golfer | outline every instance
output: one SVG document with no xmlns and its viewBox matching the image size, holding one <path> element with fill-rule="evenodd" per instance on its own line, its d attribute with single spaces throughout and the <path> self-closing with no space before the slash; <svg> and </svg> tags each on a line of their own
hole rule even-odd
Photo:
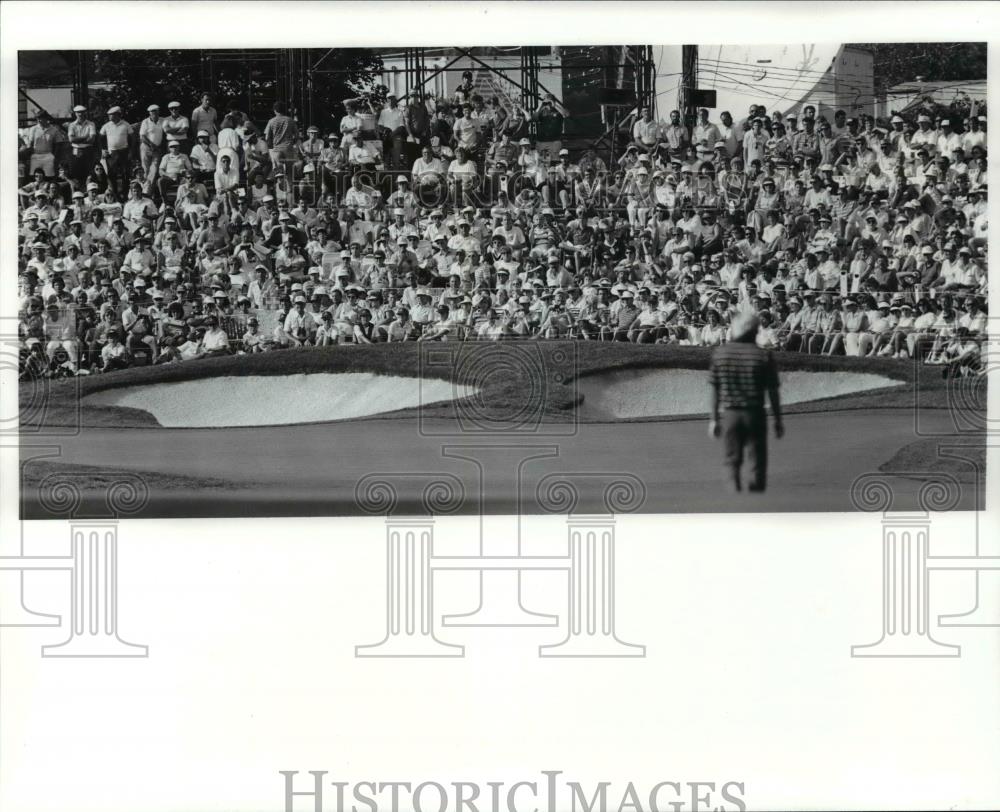
<svg viewBox="0 0 1000 812">
<path fill-rule="evenodd" d="M 753 313 L 745 312 L 734 318 L 731 327 L 731 341 L 715 350 L 710 365 L 711 403 L 709 433 L 712 438 L 724 437 L 725 463 L 729 485 L 733 491 L 742 491 L 741 472 L 745 449 L 749 458 L 750 478 L 748 490 L 762 493 L 766 487 L 767 459 L 767 421 L 764 401 L 767 394 L 774 417 L 776 438 L 781 438 L 784 433 L 778 392 L 779 384 L 776 365 L 771 353 L 758 347 L 755 342 L 760 320 Z"/>
</svg>

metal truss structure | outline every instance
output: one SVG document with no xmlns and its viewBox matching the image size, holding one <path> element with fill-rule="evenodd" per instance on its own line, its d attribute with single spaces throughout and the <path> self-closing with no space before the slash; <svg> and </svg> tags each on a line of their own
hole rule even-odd
<svg viewBox="0 0 1000 812">
<path fill-rule="evenodd" d="M 313 90 L 317 76 L 335 71 L 327 61 L 336 48 L 322 49 L 205 49 L 197 51 L 203 88 L 216 88 L 221 73 L 232 77 L 234 65 L 245 71 L 241 95 L 245 111 L 254 119 L 268 118 L 273 102 L 282 101 L 306 120 L 314 120 L 321 111 L 316 108 Z M 544 95 L 551 94 L 562 104 L 563 88 L 546 86 L 542 60 L 552 47 L 525 46 L 502 49 L 506 58 L 504 65 L 491 64 L 483 49 L 469 46 L 449 46 L 441 48 L 409 47 L 393 53 L 397 61 L 401 55 L 404 91 L 423 89 L 440 74 L 474 69 L 476 88 L 487 98 L 497 97 L 508 111 L 517 103 L 530 113 L 538 108 Z M 598 138 L 592 128 L 586 140 L 597 146 L 607 147 L 623 112 L 611 114 L 598 103 L 593 88 L 613 88 L 627 94 L 639 106 L 656 107 L 656 69 L 651 45 L 623 45 L 619 46 L 572 46 L 558 49 L 566 67 L 577 76 L 586 76 L 586 89 L 574 93 L 570 106 L 586 97 L 594 109 L 588 112 L 595 118 L 599 113 L 605 129 Z M 87 51 L 61 51 L 71 77 L 74 103 L 88 104 L 89 91 Z"/>
</svg>

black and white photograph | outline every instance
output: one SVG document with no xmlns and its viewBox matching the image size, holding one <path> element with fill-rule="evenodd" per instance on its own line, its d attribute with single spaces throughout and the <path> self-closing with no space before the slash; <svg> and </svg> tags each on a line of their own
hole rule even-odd
<svg viewBox="0 0 1000 812">
<path fill-rule="evenodd" d="M 989 107 L 995 101 L 1000 5 L 974 2 L 695 2 L 203 0 L 0 1 L 0 516 L 0 809 L 4 812 L 830 812 L 1000 808 L 1000 544 L 998 322 L 991 317 Z"/>
<path fill-rule="evenodd" d="M 66 427 L 60 458 L 25 462 L 24 516 L 41 518 L 44 479 L 60 469 L 98 483 L 109 466 L 139 473 L 151 490 L 145 516 L 342 515 L 364 510 L 364 476 L 376 471 L 441 470 L 472 487 L 474 466 L 441 454 L 443 438 L 559 442 L 559 453 L 507 471 L 460 511 L 541 512 L 545 477 L 561 470 L 625 470 L 641 482 L 646 512 L 852 510 L 852 481 L 873 469 L 971 474 L 981 460 L 986 387 L 983 347 L 988 320 L 986 44 L 981 42 L 792 44 L 42 51 L 19 51 L 18 312 L 22 431 Z M 957 429 L 969 437 L 971 463 L 938 457 L 936 436 Z M 420 488 L 400 486 L 402 506 L 420 504 Z"/>
</svg>

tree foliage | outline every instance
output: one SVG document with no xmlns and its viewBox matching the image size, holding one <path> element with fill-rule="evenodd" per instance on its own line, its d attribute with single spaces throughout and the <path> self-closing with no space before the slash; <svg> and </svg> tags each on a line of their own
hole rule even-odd
<svg viewBox="0 0 1000 812">
<path fill-rule="evenodd" d="M 325 128 L 338 121 L 343 114 L 343 100 L 361 95 L 382 98 L 386 89 L 376 82 L 382 69 L 382 58 L 370 49 L 299 49 L 281 51 L 252 49 L 217 51 L 169 49 L 159 50 L 94 51 L 91 83 L 110 87 L 91 89 L 92 110 L 98 116 L 111 105 L 121 105 L 126 120 L 135 122 L 143 118 L 150 103 L 158 103 L 164 116 L 168 101 L 179 101 L 186 116 L 199 103 L 202 92 L 211 92 L 218 110 L 230 104 L 247 113 L 260 126 L 271 114 L 271 106 L 278 99 L 284 100 L 301 123 L 315 123 Z"/>
<path fill-rule="evenodd" d="M 877 93 L 901 83 L 913 80 L 919 76 L 925 81 L 966 80 L 987 79 L 987 46 L 985 42 L 977 43 L 959 43 L 860 43 L 855 45 L 871 50 L 874 54 L 874 73 Z"/>
</svg>

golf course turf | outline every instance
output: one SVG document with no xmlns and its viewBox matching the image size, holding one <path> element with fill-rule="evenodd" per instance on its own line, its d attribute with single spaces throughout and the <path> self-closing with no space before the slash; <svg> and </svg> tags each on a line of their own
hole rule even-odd
<svg viewBox="0 0 1000 812">
<path fill-rule="evenodd" d="M 524 410 L 526 397 L 534 399 L 544 422 L 580 420 L 575 411 L 581 400 L 576 384 L 578 377 L 631 369 L 708 369 L 711 350 L 700 348 L 596 342 L 525 341 L 521 342 L 406 343 L 293 349 L 253 355 L 230 356 L 130 369 L 70 379 L 21 383 L 22 426 L 138 427 L 159 425 L 152 416 L 138 409 L 88 405 L 86 396 L 107 389 L 231 376 L 263 376 L 320 373 L 368 372 L 373 374 L 433 378 L 479 387 L 476 408 L 481 419 L 503 421 Z M 948 382 L 941 378 L 940 368 L 926 367 L 919 376 L 915 363 L 882 359 L 831 357 L 775 352 L 779 370 L 867 373 L 883 376 L 909 385 L 826 398 L 788 407 L 789 413 L 833 409 L 910 408 L 949 408 Z M 455 415 L 455 403 L 444 402 L 419 406 L 424 416 L 447 418 Z M 393 417 L 416 414 L 416 408 L 391 412 Z"/>
<path fill-rule="evenodd" d="M 784 492 L 777 486 L 753 506 L 724 505 L 713 497 L 721 451 L 704 435 L 704 413 L 613 420 L 585 408 L 580 378 L 634 370 L 708 370 L 710 349 L 594 342 L 524 341 L 383 344 L 300 349 L 190 361 L 56 381 L 21 383 L 22 439 L 57 437 L 61 458 L 30 462 L 22 450 L 22 514 L 27 518 L 46 518 L 37 503 L 37 483 L 61 467 L 74 472 L 84 490 L 99 488 L 109 470 L 137 471 L 146 477 L 152 493 L 148 516 L 335 515 L 358 512 L 351 504 L 356 481 L 372 470 L 452 470 L 441 456 L 442 441 L 432 438 L 440 429 L 455 442 L 470 441 L 463 428 L 471 413 L 475 435 L 484 426 L 502 443 L 507 427 L 529 427 L 528 436 L 559 437 L 560 465 L 636 472 L 650 490 L 645 512 L 717 510 L 850 510 L 849 484 L 860 473 L 879 471 L 942 472 L 955 463 L 943 461 L 934 440 L 922 440 L 915 429 L 915 414 L 929 415 L 939 435 L 954 434 L 950 405 L 956 381 L 943 380 L 940 367 L 918 367 L 914 362 L 774 353 L 780 371 L 868 373 L 898 382 L 891 386 L 787 405 L 788 436 L 776 449 L 775 468 L 791 478 Z M 161 427 L 150 413 L 137 409 L 88 403 L 86 396 L 109 389 L 215 378 L 353 372 L 444 380 L 477 391 L 470 397 L 380 413 L 356 419 L 294 425 L 210 429 Z M 486 512 L 511 512 L 508 495 L 489 496 Z M 664 454 L 690 461 L 688 472 L 657 463 Z M 981 433 L 963 435 L 962 443 L 983 445 Z M 980 419 L 985 413 L 985 387 L 981 403 L 972 402 Z"/>
</svg>

